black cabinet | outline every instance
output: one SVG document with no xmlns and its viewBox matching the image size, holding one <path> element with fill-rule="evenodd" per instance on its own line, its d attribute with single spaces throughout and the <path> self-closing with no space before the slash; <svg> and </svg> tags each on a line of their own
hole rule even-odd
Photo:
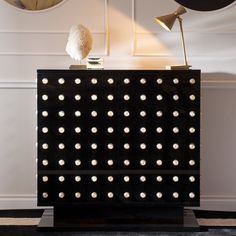
<svg viewBox="0 0 236 236">
<path fill-rule="evenodd" d="M 200 70 L 179 71 L 145 70 L 38 70 L 38 206 L 54 206 L 54 226 L 64 218 L 79 219 L 77 223 L 94 217 L 108 219 L 112 214 L 114 218 L 111 224 L 120 225 L 121 219 L 126 220 L 130 217 L 145 222 L 147 215 L 151 214 L 153 219 L 157 219 L 158 223 L 162 222 L 183 224 L 184 219 L 183 212 L 183 206 L 199 206 L 200 200 L 200 182 L 199 178 L 200 160 Z M 100 209 L 107 213 L 101 215 Z M 107 220 L 104 225 L 110 225 Z"/>
</svg>

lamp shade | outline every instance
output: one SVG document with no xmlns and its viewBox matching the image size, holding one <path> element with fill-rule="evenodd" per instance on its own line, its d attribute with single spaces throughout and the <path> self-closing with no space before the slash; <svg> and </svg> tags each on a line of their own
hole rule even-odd
<svg viewBox="0 0 236 236">
<path fill-rule="evenodd" d="M 183 14 L 186 13 L 186 9 L 182 6 L 180 6 L 174 13 L 158 17 L 155 18 L 156 22 L 158 23 L 164 28 L 169 31 L 171 31 L 172 28 L 177 18 L 178 17 Z"/>
<path fill-rule="evenodd" d="M 156 17 L 155 20 L 164 28 L 169 31 L 171 31 L 172 28 L 174 24 L 177 17 L 177 15 L 173 13 L 173 14 L 166 15 L 164 16 Z"/>
</svg>

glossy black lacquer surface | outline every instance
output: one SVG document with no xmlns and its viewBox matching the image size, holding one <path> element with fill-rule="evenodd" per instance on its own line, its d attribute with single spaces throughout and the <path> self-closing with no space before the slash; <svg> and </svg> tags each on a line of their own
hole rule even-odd
<svg viewBox="0 0 236 236">
<path fill-rule="evenodd" d="M 200 71 L 196 70 L 183 71 L 141 70 L 83 70 L 79 71 L 61 70 L 38 70 L 38 206 L 83 205 L 89 204 L 100 205 L 144 205 L 199 206 L 200 192 L 199 173 L 200 161 Z"/>
</svg>

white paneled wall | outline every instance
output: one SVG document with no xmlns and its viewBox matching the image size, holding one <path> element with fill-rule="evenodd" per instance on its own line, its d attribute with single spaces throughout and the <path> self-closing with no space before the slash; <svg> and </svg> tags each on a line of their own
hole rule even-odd
<svg viewBox="0 0 236 236">
<path fill-rule="evenodd" d="M 16 9 L 0 0 L 0 209 L 17 208 L 31 208 L 36 207 L 36 134 L 35 130 L 36 122 L 35 112 L 36 108 L 36 69 L 41 68 L 65 68 L 74 63 L 65 52 L 65 47 L 70 27 L 74 24 L 82 23 L 91 30 L 94 40 L 94 45 L 91 54 L 104 57 L 106 68 L 143 68 L 162 69 L 166 65 L 174 63 L 183 63 L 179 30 L 176 23 L 172 32 L 167 32 L 154 23 L 154 17 L 174 11 L 178 5 L 172 0 L 67 0 L 55 8 L 36 13 Z M 202 209 L 225 210 L 236 210 L 236 175 L 235 171 L 236 161 L 236 110 L 235 106 L 236 96 L 236 13 L 236 4 L 214 12 L 199 12 L 190 10 L 183 16 L 186 41 L 189 62 L 194 68 L 201 69 L 203 73 L 202 94 L 202 147 L 201 154 L 202 162 L 201 166 L 202 180 L 201 186 L 202 192 Z"/>
</svg>

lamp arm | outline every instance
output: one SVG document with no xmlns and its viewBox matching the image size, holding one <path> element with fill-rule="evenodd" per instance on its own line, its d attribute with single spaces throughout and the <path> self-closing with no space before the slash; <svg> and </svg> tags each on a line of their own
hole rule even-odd
<svg viewBox="0 0 236 236">
<path fill-rule="evenodd" d="M 184 54 L 184 57 L 185 65 L 188 66 L 187 58 L 186 51 L 185 43 L 183 29 L 182 18 L 179 16 L 177 16 L 177 17 L 179 21 L 181 34 L 182 41 L 182 45 Z"/>
</svg>

